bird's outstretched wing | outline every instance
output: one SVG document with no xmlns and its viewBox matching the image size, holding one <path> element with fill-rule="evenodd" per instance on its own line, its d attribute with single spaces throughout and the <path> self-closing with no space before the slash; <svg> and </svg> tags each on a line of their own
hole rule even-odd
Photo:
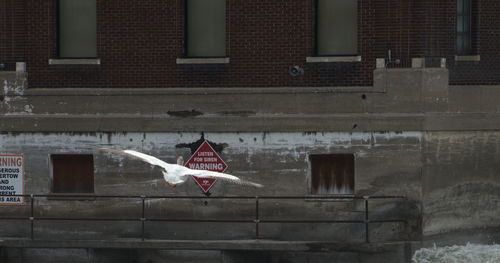
<svg viewBox="0 0 500 263">
<path fill-rule="evenodd" d="M 159 166 L 163 168 L 166 168 L 169 164 L 153 156 L 148 155 L 143 153 L 131 150 L 120 150 L 105 148 L 99 148 L 99 150 L 116 154 L 118 154 L 131 157 L 142 160 L 143 161 L 153 165 Z"/>
<path fill-rule="evenodd" d="M 242 180 L 239 178 L 235 176 L 229 174 L 210 171 L 204 170 L 194 170 L 190 169 L 190 175 L 193 175 L 197 177 L 206 178 L 220 179 L 220 180 L 235 184 L 251 186 L 259 188 L 264 186 L 263 185 L 256 183 L 248 181 Z"/>
<path fill-rule="evenodd" d="M 143 153 L 131 150 L 120 150 L 105 148 L 99 148 L 99 150 L 116 154 L 132 157 L 154 165 L 159 166 L 165 169 L 165 171 L 169 170 L 169 174 L 170 173 L 175 176 L 181 176 L 192 175 L 203 178 L 210 178 L 219 179 L 231 183 L 242 185 L 246 185 L 256 187 L 262 187 L 262 184 L 255 183 L 248 181 L 242 180 L 235 176 L 229 174 L 209 171 L 205 170 L 196 170 L 190 169 L 181 165 L 175 164 L 169 164 L 153 156 L 148 155 Z"/>
</svg>

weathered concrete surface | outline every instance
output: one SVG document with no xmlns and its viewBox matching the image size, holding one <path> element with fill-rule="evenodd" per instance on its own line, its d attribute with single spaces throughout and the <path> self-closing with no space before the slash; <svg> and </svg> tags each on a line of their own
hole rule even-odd
<svg viewBox="0 0 500 263">
<path fill-rule="evenodd" d="M 500 89 L 489 86 L 448 86 L 448 70 L 440 68 L 378 70 L 374 70 L 374 87 L 333 87 L 231 88 L 191 88 L 91 89 L 26 89 L 26 74 L 14 73 L 2 73 L 0 77 L 2 84 L 0 107 L 0 129 L 4 131 L 29 132 L 97 132 L 101 131 L 154 132 L 263 132 L 344 131 L 348 132 L 446 130 L 452 129 L 475 130 L 478 123 L 484 123 L 484 129 L 500 129 L 500 120 L 497 102 L 500 97 Z"/>
<path fill-rule="evenodd" d="M 496 86 L 448 86 L 448 70 L 440 68 L 378 70 L 374 70 L 374 87 L 333 87 L 231 88 L 200 88 L 82 89 L 27 89 L 26 73 L 0 72 L 0 129 L 4 131 L 29 132 L 97 132 L 101 131 L 154 132 L 263 132 L 344 131 L 349 132 L 447 130 L 474 130 L 478 127 L 489 130 L 500 129 L 500 113 L 498 103 L 500 91 Z"/>
<path fill-rule="evenodd" d="M 222 146 L 221 156 L 229 166 L 228 172 L 245 179 L 263 184 L 265 188 L 253 189 L 219 182 L 210 190 L 214 196 L 250 196 L 250 199 L 148 199 L 145 203 L 145 217 L 150 218 L 247 220 L 247 223 L 218 223 L 146 222 L 145 237 L 156 239 L 246 239 L 255 237 L 255 196 L 277 196 L 281 195 L 304 196 L 310 194 L 310 187 L 308 155 L 320 153 L 354 153 L 356 161 L 355 195 L 406 195 L 408 200 L 370 200 L 370 215 L 375 219 L 410 219 L 409 226 L 399 223 L 371 224 L 369 235 L 375 240 L 405 240 L 414 238 L 412 227 L 419 228 L 420 172 L 420 132 L 391 133 L 207 133 L 204 138 Z M 160 171 L 143 162 L 98 151 L 98 147 L 107 147 L 139 150 L 173 163 L 179 154 L 187 160 L 191 154 L 190 149 L 181 146 L 200 140 L 199 133 L 5 133 L 0 135 L 0 152 L 8 154 L 25 154 L 25 193 L 51 194 L 50 155 L 60 153 L 85 153 L 94 155 L 96 195 L 188 195 L 203 196 L 198 186 L 191 180 L 175 189 L 165 188 Z M 119 199 L 61 200 L 57 198 L 37 197 L 34 204 L 34 217 L 128 218 L 136 221 L 124 221 L 119 223 L 64 221 L 53 224 L 48 221 L 35 221 L 35 237 L 42 239 L 106 239 L 139 237 L 141 229 L 140 221 L 142 205 L 140 198 L 130 199 Z M 318 201 L 311 196 L 311 200 L 263 199 L 259 202 L 259 217 L 263 220 L 290 219 L 297 220 L 364 220 L 364 202 L 359 200 L 340 200 Z M 359 223 L 349 224 L 286 224 L 261 222 L 261 238 L 280 240 L 336 240 L 360 242 L 364 240 L 364 225 Z M 10 221 L 2 225 L 8 233 L 17 236 L 26 233 L 26 222 Z M 1 210 L 2 214 L 29 216 L 29 199 L 27 205 L 19 207 L 6 207 Z"/>
<path fill-rule="evenodd" d="M 376 97 L 368 93 L 366 111 L 372 113 L 380 113 L 384 112 L 399 113 L 442 112 L 446 111 L 448 100 L 448 69 L 438 68 L 411 69 L 402 68 L 398 69 L 378 69 L 374 71 L 374 86 L 384 91 L 383 93 L 378 93 Z"/>
<path fill-rule="evenodd" d="M 26 100 L 22 98 L 27 88 L 27 73 L 11 72 L 0 72 L 0 112 L 3 114 L 30 114 L 33 107 L 32 105 L 26 104 L 23 106 L 14 106 L 21 104 Z"/>
<path fill-rule="evenodd" d="M 38 244 L 34 242 L 32 247 L 26 244 L 19 244 L 22 249 L 12 246 L 2 249 L 2 259 L 9 263 L 34 262 L 42 263 L 47 262 L 84 262 L 88 263 L 107 262 L 210 262 L 236 263 L 257 262 L 271 263 L 286 262 L 322 262 L 373 263 L 383 262 L 390 263 L 409 262 L 413 248 L 411 243 L 359 244 L 332 244 L 298 243 L 267 241 L 240 241 L 236 240 L 222 244 L 210 245 L 208 240 L 203 247 L 201 242 L 183 243 L 177 241 L 169 242 L 139 242 L 116 245 L 117 249 L 107 244 L 98 242 L 85 244 L 81 242 L 70 242 L 55 244 Z M 209 248 L 215 247 L 216 251 Z"/>
<path fill-rule="evenodd" d="M 0 72 L 0 129 L 4 131 L 25 132 L 223 132 L 295 132 L 314 131 L 319 132 L 342 131 L 347 132 L 453 130 L 475 130 L 479 127 L 484 130 L 500 129 L 500 107 L 497 102 L 500 98 L 500 89 L 495 86 L 448 86 L 448 70 L 441 68 L 425 68 L 421 69 L 378 69 L 374 71 L 374 87 L 319 87 L 243 88 L 195 88 L 87 89 L 27 89 L 26 73 Z"/>
<path fill-rule="evenodd" d="M 370 219 L 403 217 L 410 219 L 409 224 L 370 223 L 370 238 L 374 241 L 401 240 L 423 240 L 423 244 L 476 241 L 490 243 L 500 241 L 498 220 L 500 193 L 499 171 L 500 89 L 496 86 L 449 86 L 447 69 L 380 69 L 374 71 L 374 86 L 313 88 L 299 87 L 266 88 L 80 89 L 27 89 L 25 73 L 0 73 L 0 131 L 0 152 L 26 155 L 26 193 L 50 194 L 52 184 L 49 171 L 49 155 L 57 153 L 85 153 L 95 155 L 95 194 L 152 195 L 201 195 L 198 187 L 191 182 L 178 187 L 174 193 L 164 187 L 159 171 L 137 161 L 107 155 L 94 150 L 103 146 L 135 149 L 149 153 L 171 162 L 180 154 L 186 159 L 190 154 L 190 149 L 177 146 L 200 140 L 200 132 L 205 132 L 205 138 L 221 146 L 223 159 L 229 164 L 229 172 L 267 186 L 261 189 L 250 189 L 218 183 L 213 188 L 214 195 L 309 195 L 308 155 L 312 153 L 354 153 L 356 160 L 355 191 L 356 195 L 406 195 L 408 200 L 392 202 L 383 200 L 370 202 Z M 146 201 L 147 216 L 155 217 L 239 219 L 254 219 L 254 200 L 151 200 Z M 260 204 L 262 218 L 273 219 L 289 216 L 294 219 L 363 219 L 363 201 L 318 201 L 262 200 Z M 35 236 L 44 239 L 116 239 L 137 238 L 141 233 L 140 221 L 122 222 L 118 224 L 62 222 L 55 225 L 35 221 Z M 140 217 L 140 200 L 77 200 L 70 206 L 56 198 L 36 199 L 36 217 L 60 215 L 108 217 L 118 215 L 134 218 Z M 218 224 L 194 224 L 146 222 L 146 238 L 204 239 L 208 236 L 223 240 L 254 238 L 254 223 Z M 329 225 L 301 226 L 287 224 L 261 223 L 260 228 L 262 237 L 277 240 L 307 240 L 312 239 L 345 242 L 358 242 L 364 238 L 364 225 Z M 29 236 L 29 221 L 9 221 L 3 223 L 1 231 L 10 237 Z M 367 260 L 371 256 L 347 254 L 326 256 L 331 261 Z M 25 207 L 2 207 L 1 214 L 29 214 L 29 208 Z M 288 254 L 283 260 L 321 261 L 313 255 Z M 272 262 L 281 260 L 282 255 L 263 253 L 255 256 Z M 376 256 L 382 261 L 387 258 L 399 258 L 400 252 Z M 209 257 L 216 261 L 225 256 L 216 252 Z"/>
<path fill-rule="evenodd" d="M 479 242 L 498 242 L 498 238 L 491 238 L 491 236 L 498 236 L 498 218 L 500 214 L 500 165 L 500 132 L 492 131 L 480 131 L 476 132 L 433 132 L 425 133 L 423 140 L 423 156 L 425 163 L 422 179 L 423 199 L 423 234 L 425 239 L 447 243 L 453 238 L 456 242 L 467 243 L 468 236 Z M 463 233 L 462 238 L 458 238 L 457 233 Z"/>
<path fill-rule="evenodd" d="M 449 112 L 472 113 L 476 113 L 480 112 L 487 113 L 496 113 L 500 112 L 500 105 L 498 102 L 500 99 L 499 87 L 495 85 L 487 86 L 453 86 L 449 86 Z"/>
<path fill-rule="evenodd" d="M 356 193 L 362 195 L 407 195 L 412 199 L 418 199 L 420 194 L 418 182 L 420 169 L 420 132 L 402 132 L 400 133 L 215 133 L 205 134 L 205 139 L 224 146 L 221 156 L 229 166 L 228 172 L 240 175 L 244 178 L 270 186 L 259 189 L 242 188 L 236 185 L 224 184 L 216 184 L 213 189 L 215 194 L 288 195 L 308 195 L 308 155 L 322 153 L 353 153 L 356 158 Z M 188 144 L 200 140 L 200 134 L 193 133 L 2 133 L 0 137 L 2 153 L 26 154 L 26 193 L 49 194 L 51 182 L 48 159 L 50 154 L 67 153 L 78 153 L 95 154 L 95 194 L 149 195 L 174 193 L 164 187 L 159 171 L 152 169 L 150 165 L 132 159 L 97 151 L 99 147 L 111 147 L 143 151 L 168 161 L 172 162 L 180 155 L 187 159 L 191 154 L 189 148 L 176 147 L 176 145 Z M 186 184 L 175 190 L 175 194 L 198 194 L 199 190 L 195 184 Z M 405 181 L 404 185 L 396 184 L 397 180 Z"/>
<path fill-rule="evenodd" d="M 263 250 L 272 251 L 321 252 L 328 252 L 335 251 L 339 252 L 346 251 L 366 253 L 374 253 L 390 251 L 401 246 L 413 245 L 413 242 L 388 242 L 372 243 L 356 242 L 350 243 L 340 242 L 304 241 L 281 241 L 261 239 L 257 240 L 153 240 L 130 239 L 112 240 L 70 240 L 66 241 L 54 240 L 6 239 L 0 241 L 2 246 L 10 248 L 54 248 L 75 249 L 79 248 L 110 249 L 148 249 L 171 250 L 197 250 L 201 251 L 208 250 L 241 251 L 256 251 Z"/>
</svg>

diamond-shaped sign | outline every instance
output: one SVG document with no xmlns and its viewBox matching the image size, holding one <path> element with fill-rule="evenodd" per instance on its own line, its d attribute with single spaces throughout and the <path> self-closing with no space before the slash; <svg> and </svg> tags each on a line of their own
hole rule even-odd
<svg viewBox="0 0 500 263">
<path fill-rule="evenodd" d="M 220 157 L 217 153 L 210 145 L 206 140 L 200 146 L 189 159 L 185 164 L 185 166 L 191 169 L 202 170 L 206 170 L 219 172 L 223 172 L 227 169 L 227 165 Z M 191 176 L 197 183 L 204 192 L 207 193 L 216 181 L 216 179 L 210 178 L 200 178 L 195 176 Z"/>
</svg>

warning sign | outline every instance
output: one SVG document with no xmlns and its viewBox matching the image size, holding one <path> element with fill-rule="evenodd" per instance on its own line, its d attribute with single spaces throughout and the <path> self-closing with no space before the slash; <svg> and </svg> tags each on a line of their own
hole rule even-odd
<svg viewBox="0 0 500 263">
<path fill-rule="evenodd" d="M 0 205 L 24 205 L 24 197 L 15 195 L 24 195 L 24 155 L 0 155 Z"/>
<path fill-rule="evenodd" d="M 191 169 L 202 170 L 206 170 L 220 172 L 224 172 L 228 167 L 224 161 L 220 157 L 217 153 L 210 145 L 207 141 L 204 141 L 186 163 L 185 166 Z M 195 176 L 192 177 L 206 194 L 214 184 L 217 179 L 209 178 L 200 178 Z"/>
</svg>

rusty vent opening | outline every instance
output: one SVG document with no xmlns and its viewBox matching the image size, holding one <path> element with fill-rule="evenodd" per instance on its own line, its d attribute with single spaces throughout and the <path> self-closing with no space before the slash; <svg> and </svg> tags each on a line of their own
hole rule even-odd
<svg viewBox="0 0 500 263">
<path fill-rule="evenodd" d="M 55 155 L 51 155 L 53 178 L 53 193 L 94 193 L 94 170 L 93 157 L 92 155 L 74 154 L 59 154 Z"/>
<path fill-rule="evenodd" d="M 347 194 L 349 195 L 354 194 L 354 154 L 316 154 L 314 155 L 310 155 L 311 171 L 311 194 L 338 194 L 342 195 Z"/>
</svg>

